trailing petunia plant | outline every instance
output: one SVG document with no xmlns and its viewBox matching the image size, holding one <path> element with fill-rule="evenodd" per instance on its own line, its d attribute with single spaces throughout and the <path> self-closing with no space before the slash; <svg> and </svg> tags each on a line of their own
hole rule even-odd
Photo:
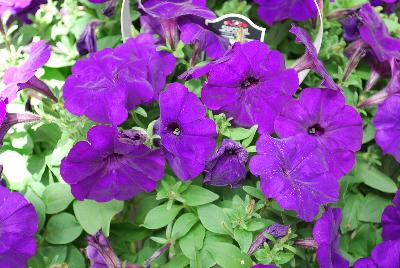
<svg viewBox="0 0 400 268">
<path fill-rule="evenodd" d="M 400 5 L 397 0 L 206 0 L 39 0 L 0 0 L 0 142 L 0 267 L 9 268 L 68 268 L 269 268 L 314 267 L 329 268 L 364 267 L 400 268 L 400 26 L 398 16 Z M 230 40 L 215 27 L 216 19 L 228 14 L 239 19 L 221 21 L 221 29 L 235 31 Z M 253 23 L 265 29 L 265 38 L 246 38 L 255 29 Z M 253 21 L 244 23 L 242 15 Z"/>
</svg>

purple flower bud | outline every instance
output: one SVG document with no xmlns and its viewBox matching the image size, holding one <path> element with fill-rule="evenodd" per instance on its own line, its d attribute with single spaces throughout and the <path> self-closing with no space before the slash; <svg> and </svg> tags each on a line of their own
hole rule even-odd
<svg viewBox="0 0 400 268">
<path fill-rule="evenodd" d="M 145 261 L 145 268 L 150 268 L 152 262 L 162 255 L 163 254 L 169 249 L 172 244 L 171 242 L 167 242 L 166 244 L 154 252 L 150 258 Z"/>
<path fill-rule="evenodd" d="M 119 140 L 120 142 L 128 144 L 137 145 L 143 144 L 146 140 L 147 138 L 147 134 L 144 130 L 140 130 L 132 129 L 130 130 L 125 130 L 121 132 Z"/>
<path fill-rule="evenodd" d="M 313 249 L 317 249 L 318 247 L 318 245 L 316 241 L 312 238 L 306 238 L 302 239 L 296 240 L 294 242 L 294 245 L 299 246 L 305 248 Z"/>
<path fill-rule="evenodd" d="M 87 239 L 88 245 L 86 249 L 86 255 L 90 261 L 91 267 L 98 267 L 117 268 L 121 268 L 121 263 L 119 259 L 112 249 L 111 245 L 108 240 L 100 230 L 93 236 L 88 236 Z"/>
<path fill-rule="evenodd" d="M 279 224 L 272 224 L 266 228 L 261 232 L 253 242 L 250 247 L 247 253 L 250 256 L 259 248 L 266 242 L 269 241 L 265 236 L 265 234 L 269 234 L 274 237 L 278 239 L 283 237 L 287 235 L 289 230 L 289 226 L 287 226 Z"/>
<path fill-rule="evenodd" d="M 232 187 L 236 187 L 240 186 L 243 182 L 245 178 L 246 174 L 246 169 L 245 165 L 248 159 L 248 154 L 246 150 L 238 143 L 234 141 L 228 139 L 224 139 L 220 147 L 214 154 L 206 163 L 205 171 L 206 175 L 204 181 L 204 183 L 215 186 L 225 186 L 229 185 Z"/>
<path fill-rule="evenodd" d="M 80 55 L 83 56 L 90 53 L 95 52 L 97 51 L 96 38 L 96 34 L 95 29 L 102 23 L 98 20 L 91 20 L 86 26 L 84 30 L 81 34 L 77 42 L 77 49 Z"/>
</svg>

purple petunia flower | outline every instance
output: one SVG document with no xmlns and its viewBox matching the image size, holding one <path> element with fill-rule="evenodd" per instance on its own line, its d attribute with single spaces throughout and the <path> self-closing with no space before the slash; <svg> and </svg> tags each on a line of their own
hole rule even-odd
<svg viewBox="0 0 400 268">
<path fill-rule="evenodd" d="M 298 213 L 298 217 L 306 221 L 312 221 L 319 211 L 319 206 L 322 205 L 335 202 L 338 198 L 339 187 L 335 178 L 328 172 L 329 168 L 327 164 L 317 148 L 315 141 L 308 139 L 286 138 L 288 139 L 277 139 L 264 135 L 256 143 L 257 151 L 257 155 L 252 158 L 250 162 L 250 170 L 253 174 L 261 177 L 261 189 L 266 197 L 276 199 L 277 203 L 284 209 L 293 210 Z"/>
<path fill-rule="evenodd" d="M 101 202 L 106 202 L 113 199 L 122 200 L 126 200 L 141 192 L 150 192 L 154 190 L 158 181 L 163 177 L 164 171 L 164 162 L 161 150 L 153 150 L 142 144 L 133 144 L 124 141 L 123 136 L 115 127 L 103 126 L 95 126 L 89 130 L 87 135 L 88 141 L 81 141 L 74 145 L 67 157 L 62 160 L 61 165 L 61 175 L 66 182 L 71 185 L 71 189 L 73 194 L 78 200 L 91 199 Z"/>
<path fill-rule="evenodd" d="M 398 190 L 392 202 L 392 204 L 386 207 L 383 212 L 381 221 L 383 230 L 382 233 L 383 240 L 400 240 L 400 190 Z"/>
<path fill-rule="evenodd" d="M 294 69 L 286 69 L 283 55 L 277 51 L 271 51 L 266 44 L 259 41 L 253 41 L 243 44 L 237 43 L 220 59 L 205 66 L 193 72 L 192 77 L 197 77 L 202 75 L 208 73 L 208 80 L 204 85 L 201 93 L 203 102 L 209 109 L 220 112 L 224 112 L 228 117 L 234 117 L 233 122 L 238 125 L 248 127 L 258 124 L 260 133 L 272 132 L 273 128 L 273 121 L 279 113 L 282 106 L 292 98 L 292 94 L 296 92 L 299 82 L 297 74 Z"/>
<path fill-rule="evenodd" d="M 45 41 L 40 40 L 40 41 L 31 43 L 29 47 L 29 58 L 19 66 L 15 67 L 11 67 L 7 69 L 4 75 L 3 80 L 5 87 L 0 92 L 0 99 L 4 100 L 8 103 L 12 102 L 17 96 L 18 91 L 28 88 L 33 89 L 45 95 L 53 100 L 57 102 L 57 99 L 50 90 L 47 85 L 36 77 L 35 74 L 37 70 L 45 65 L 49 59 L 51 53 L 49 45 L 46 44 Z"/>
<path fill-rule="evenodd" d="M 287 19 L 291 19 L 295 21 L 301 21 L 311 19 L 317 17 L 318 13 L 318 10 L 314 0 L 254 0 L 255 3 L 259 5 L 258 13 L 262 20 L 266 22 L 270 26 L 277 21 L 281 21 Z"/>
<path fill-rule="evenodd" d="M 194 93 L 189 92 L 186 87 L 178 83 L 174 83 L 167 86 L 166 90 L 160 94 L 160 114 L 159 133 L 161 137 L 162 148 L 171 168 L 178 177 L 183 180 L 191 179 L 197 176 L 204 170 L 206 161 L 212 154 L 216 145 L 216 126 L 214 122 L 206 117 L 206 109 Z"/>
<path fill-rule="evenodd" d="M 332 175 L 339 178 L 350 171 L 354 164 L 355 160 L 355 152 L 361 148 L 363 131 L 361 117 L 355 109 L 345 103 L 345 98 L 341 91 L 328 89 L 314 88 L 306 88 L 300 94 L 298 100 L 292 100 L 283 108 L 281 113 L 277 118 L 275 122 L 275 130 L 278 135 L 283 138 L 294 136 L 298 136 L 302 139 L 312 139 L 316 141 L 326 160 L 330 167 Z"/>
<path fill-rule="evenodd" d="M 250 268 L 277 268 L 277 266 L 273 265 L 258 264 L 254 265 Z"/>
<path fill-rule="evenodd" d="M 82 56 L 86 55 L 90 53 L 95 52 L 97 51 L 96 36 L 96 31 L 95 33 L 96 28 L 102 23 L 98 20 L 91 20 L 86 26 L 84 30 L 81 34 L 77 42 L 76 46 L 79 53 Z"/>
<path fill-rule="evenodd" d="M 375 139 L 378 145 L 382 148 L 383 152 L 393 155 L 396 160 L 400 163 L 400 142 L 399 138 L 400 134 L 400 95 L 397 94 L 392 96 L 387 99 L 380 105 L 379 105 L 376 113 L 373 119 L 373 124 L 376 129 Z"/>
<path fill-rule="evenodd" d="M 16 17 L 16 18 L 24 23 L 29 24 L 33 22 L 27 17 L 31 14 L 35 14 L 42 4 L 46 4 L 48 0 L 4 0 L 0 1 L 0 17 L 6 11 L 8 11 Z"/>
<path fill-rule="evenodd" d="M 36 242 L 34 236 L 38 227 L 38 218 L 34 207 L 19 193 L 15 192 L 11 192 L 6 188 L 0 185 L 0 242 L 0 267 L 8 268 L 19 267 L 25 267 L 26 263 L 36 252 Z"/>
<path fill-rule="evenodd" d="M 147 15 L 141 16 L 141 23 L 145 30 L 145 32 L 158 34 L 174 49 L 179 41 L 178 33 L 178 19 L 190 15 L 189 17 L 198 17 L 206 19 L 215 19 L 215 14 L 207 8 L 204 0 L 148 0 L 144 2 L 142 0 L 138 1 L 139 8 Z"/>
<path fill-rule="evenodd" d="M 371 257 L 364 258 L 357 260 L 354 264 L 353 268 L 396 268 L 400 267 L 400 240 L 393 240 L 389 241 L 385 241 L 375 246 L 371 253 Z"/>
<path fill-rule="evenodd" d="M 349 262 L 340 255 L 339 239 L 339 235 L 338 233 L 340 224 L 342 220 L 342 213 L 340 208 L 328 208 L 321 217 L 315 224 L 313 230 L 313 235 L 314 239 L 318 246 L 317 251 L 317 260 L 321 268 L 344 268 L 349 267 Z"/>
<path fill-rule="evenodd" d="M 306 50 L 305 55 L 297 62 L 295 67 L 294 67 L 297 72 L 307 69 L 313 69 L 317 73 L 323 78 L 321 85 L 328 88 L 336 90 L 340 90 L 339 86 L 337 85 L 329 74 L 324 65 L 318 58 L 318 54 L 316 49 L 313 44 L 313 42 L 311 38 L 305 29 L 298 27 L 293 24 L 290 32 L 296 36 L 296 42 L 301 43 L 305 46 Z"/>
<path fill-rule="evenodd" d="M 77 116 L 85 115 L 92 120 L 102 123 L 111 123 L 114 125 L 118 125 L 124 122 L 128 116 L 128 111 L 133 109 L 140 104 L 145 104 L 157 99 L 158 94 L 162 89 L 165 83 L 166 77 L 173 71 L 175 64 L 175 59 L 169 52 L 157 52 L 154 42 L 154 38 L 147 34 L 142 34 L 133 39 L 129 39 L 123 44 L 114 49 L 109 48 L 90 54 L 88 58 L 79 60 L 72 68 L 72 74 L 67 78 L 63 90 L 66 109 Z"/>
<path fill-rule="evenodd" d="M 398 0 L 370 0 L 371 5 L 374 6 L 382 6 L 384 11 L 388 14 L 390 14 L 394 12 L 397 4 L 398 2 Z"/>
<path fill-rule="evenodd" d="M 115 55 L 125 62 L 126 60 L 129 64 L 136 65 L 147 73 L 144 76 L 152 88 L 153 94 L 151 101 L 155 101 L 158 100 L 159 94 L 165 86 L 167 76 L 171 74 L 175 69 L 176 61 L 175 57 L 171 53 L 164 51 L 157 51 L 156 39 L 149 34 L 141 34 L 133 38 L 129 39 L 123 44 L 119 46 L 115 49 Z"/>
<path fill-rule="evenodd" d="M 229 40 L 215 33 L 206 26 L 204 22 L 200 19 L 196 18 L 185 18 L 180 21 L 179 26 L 181 31 L 180 38 L 185 44 L 194 44 L 194 49 L 192 58 L 195 58 L 200 51 L 205 51 L 208 57 L 215 59 L 222 57 L 227 50 L 230 45 Z"/>
<path fill-rule="evenodd" d="M 392 58 L 400 59 L 400 39 L 398 39 L 391 37 L 388 28 L 380 17 L 373 9 L 369 3 L 362 5 L 358 13 L 361 23 L 359 29 L 362 40 L 370 46 L 376 57 L 380 62 L 388 61 Z"/>
<path fill-rule="evenodd" d="M 232 187 L 237 187 L 241 185 L 245 179 L 246 175 L 246 168 L 245 166 L 248 159 L 248 154 L 246 150 L 238 143 L 232 140 L 224 139 L 221 144 L 220 148 L 216 151 L 212 157 L 206 162 L 204 183 L 211 185 L 218 186 L 225 186 L 229 185 Z"/>
</svg>

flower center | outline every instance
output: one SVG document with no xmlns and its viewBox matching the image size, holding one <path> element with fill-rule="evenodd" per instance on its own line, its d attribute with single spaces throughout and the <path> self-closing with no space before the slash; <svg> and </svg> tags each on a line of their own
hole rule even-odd
<svg viewBox="0 0 400 268">
<path fill-rule="evenodd" d="M 241 82 L 241 88 L 247 88 L 257 84 L 258 82 L 259 84 L 259 80 L 256 78 L 252 76 L 250 76 L 245 79 L 245 80 Z"/>
<path fill-rule="evenodd" d="M 230 149 L 225 150 L 224 154 L 227 155 L 235 155 L 236 154 L 236 150 L 232 148 Z"/>
<path fill-rule="evenodd" d="M 181 134 L 181 130 L 179 124 L 176 122 L 172 122 L 167 125 L 167 131 L 171 133 L 176 136 L 179 136 Z"/>
<path fill-rule="evenodd" d="M 308 134 L 311 135 L 320 136 L 324 134 L 324 128 L 322 128 L 319 124 L 316 124 L 312 125 L 312 126 L 308 128 Z"/>
<path fill-rule="evenodd" d="M 108 162 L 108 167 L 113 170 L 113 169 L 117 169 L 119 166 L 119 162 L 124 156 L 124 155 L 117 153 L 113 153 L 109 155 L 106 158 L 107 164 Z"/>
</svg>

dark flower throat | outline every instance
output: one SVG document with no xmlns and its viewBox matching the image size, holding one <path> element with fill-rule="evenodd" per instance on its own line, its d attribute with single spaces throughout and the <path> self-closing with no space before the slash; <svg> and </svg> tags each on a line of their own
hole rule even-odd
<svg viewBox="0 0 400 268">
<path fill-rule="evenodd" d="M 308 128 L 308 134 L 311 135 L 320 136 L 324 134 L 324 130 L 319 124 L 316 124 L 312 125 L 312 126 Z"/>
<path fill-rule="evenodd" d="M 172 122 L 167 125 L 167 130 L 168 132 L 174 134 L 172 135 L 179 136 L 181 134 L 181 130 L 179 124 L 175 122 Z"/>
<path fill-rule="evenodd" d="M 257 84 L 258 82 L 259 84 L 259 80 L 257 78 L 251 76 L 247 77 L 244 81 L 242 81 L 240 86 L 242 87 L 240 88 L 247 88 Z"/>
</svg>

